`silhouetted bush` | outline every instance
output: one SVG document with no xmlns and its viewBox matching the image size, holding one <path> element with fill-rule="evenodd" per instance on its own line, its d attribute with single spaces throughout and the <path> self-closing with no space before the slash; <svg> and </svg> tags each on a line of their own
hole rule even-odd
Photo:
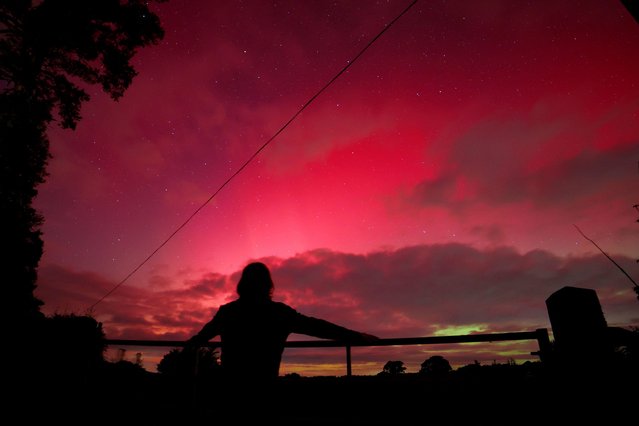
<svg viewBox="0 0 639 426">
<path fill-rule="evenodd" d="M 46 319 L 44 323 L 44 339 L 43 344 L 45 349 L 44 354 L 47 362 L 53 368 L 59 368 L 63 367 L 75 369 L 97 368 L 104 360 L 104 352 L 106 348 L 105 335 L 102 328 L 102 324 L 91 317 L 72 314 L 64 315 L 57 314 Z"/>
<path fill-rule="evenodd" d="M 214 376 L 220 372 L 219 356 L 217 350 L 204 347 L 197 349 L 173 349 L 163 357 L 157 367 L 158 372 L 167 376 L 180 377 L 195 377 L 193 376 L 205 377 Z"/>
<path fill-rule="evenodd" d="M 404 365 L 403 361 L 395 360 L 393 361 L 389 361 L 384 365 L 383 370 L 380 374 L 387 374 L 394 375 L 401 374 L 405 373 L 406 368 Z"/>
<path fill-rule="evenodd" d="M 431 377 L 443 377 L 453 370 L 448 360 L 446 360 L 443 356 L 435 355 L 425 360 L 421 365 L 419 373 Z"/>
<path fill-rule="evenodd" d="M 26 424 L 38 424 L 42 419 L 54 424 L 56 419 L 71 425 L 99 405 L 95 392 L 99 388 L 104 364 L 105 336 L 100 323 L 90 316 L 73 314 L 65 315 L 56 314 L 41 320 L 25 338 L 24 345 L 14 351 L 21 356 L 14 367 L 18 368 L 17 375 L 21 379 L 10 388 L 20 402 L 29 401 L 30 409 L 21 411 L 20 422 Z"/>
</svg>

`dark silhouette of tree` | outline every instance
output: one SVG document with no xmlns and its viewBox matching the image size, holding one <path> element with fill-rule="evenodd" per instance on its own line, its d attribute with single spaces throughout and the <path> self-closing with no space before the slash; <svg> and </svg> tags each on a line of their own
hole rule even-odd
<svg viewBox="0 0 639 426">
<path fill-rule="evenodd" d="M 196 375 L 201 376 L 210 376 L 219 373 L 220 367 L 219 355 L 218 351 L 211 348 L 204 347 L 196 349 L 173 349 L 164 356 L 157 366 L 157 371 L 168 376 L 181 377 L 192 377 Z"/>
<path fill-rule="evenodd" d="M 73 314 L 65 315 L 57 314 L 47 318 L 44 339 L 41 343 L 51 349 L 51 355 L 47 355 L 49 362 L 57 362 L 62 364 L 77 365 L 77 360 L 82 360 L 81 364 L 98 365 L 104 360 L 103 355 L 106 348 L 105 335 L 101 323 L 90 316 Z"/>
<path fill-rule="evenodd" d="M 34 348 L 37 344 L 37 350 L 32 350 L 29 355 L 31 362 L 22 373 L 33 374 L 38 382 L 47 386 L 56 386 L 64 394 L 77 396 L 81 389 L 86 388 L 93 380 L 103 366 L 106 346 L 105 335 L 102 328 L 102 324 L 90 316 L 82 315 L 60 315 L 56 314 L 45 319 L 34 342 Z M 24 348 L 20 347 L 16 352 L 20 353 Z"/>
<path fill-rule="evenodd" d="M 195 401 L 206 401 L 210 403 L 219 397 L 216 386 L 220 384 L 221 368 L 218 350 L 206 347 L 195 348 L 173 349 L 164 356 L 157 366 L 160 376 L 171 391 L 173 403 L 184 404 L 191 404 Z"/>
<path fill-rule="evenodd" d="M 20 421 L 27 424 L 57 423 L 56 413 L 60 413 L 60 420 L 65 424 L 77 424 L 70 417 L 79 412 L 86 413 L 92 412 L 91 407 L 95 408 L 98 402 L 93 396 L 105 365 L 104 354 L 106 343 L 101 323 L 88 315 L 61 315 L 57 314 L 42 319 L 39 325 L 25 341 L 17 344 L 13 340 L 4 352 L 5 358 L 10 369 L 5 372 L 4 378 L 7 389 L 11 389 L 11 397 L 5 406 L 10 410 L 16 410 L 15 414 Z"/>
<path fill-rule="evenodd" d="M 450 372 L 452 368 L 448 360 L 447 360 L 442 356 L 438 355 L 434 355 L 424 361 L 421 365 L 419 373 L 433 377 L 440 377 L 444 376 Z"/>
<path fill-rule="evenodd" d="M 633 0 L 621 0 L 621 2 L 634 19 L 638 24 L 639 22 L 639 4 L 637 1 Z"/>
<path fill-rule="evenodd" d="M 158 17 L 149 9 L 148 1 L 136 0 L 121 1 L 113 0 L 8 0 L 0 3 L 0 183 L 0 197 L 2 217 L 3 289 L 9 316 L 16 319 L 18 326 L 42 316 L 39 309 L 42 304 L 34 295 L 38 265 L 43 249 L 41 226 L 44 218 L 31 206 L 39 185 L 46 180 L 46 168 L 50 155 L 46 128 L 54 121 L 64 128 L 74 129 L 80 118 L 80 108 L 90 97 L 83 87 L 97 83 L 115 100 L 121 97 L 137 73 L 130 63 L 138 48 L 156 43 L 164 36 Z"/>
<path fill-rule="evenodd" d="M 405 372 L 406 368 L 404 365 L 403 361 L 389 361 L 384 365 L 383 369 L 383 373 L 389 374 L 393 375 L 402 374 Z"/>
</svg>

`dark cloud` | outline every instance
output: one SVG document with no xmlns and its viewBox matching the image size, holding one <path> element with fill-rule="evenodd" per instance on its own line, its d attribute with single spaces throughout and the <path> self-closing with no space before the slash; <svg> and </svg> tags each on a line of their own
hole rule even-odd
<svg viewBox="0 0 639 426">
<path fill-rule="evenodd" d="M 504 232 L 499 226 L 495 225 L 478 225 L 474 226 L 470 229 L 470 233 L 479 237 L 483 240 L 487 241 L 493 244 L 500 244 L 504 242 L 505 236 Z"/>
<path fill-rule="evenodd" d="M 374 332 L 384 337 L 431 335 L 443 328 L 483 324 L 489 330 L 503 330 L 506 324 L 519 330 L 549 326 L 544 300 L 563 285 L 592 288 L 598 291 L 604 311 L 614 323 L 636 317 L 630 314 L 637 304 L 628 281 L 604 256 L 562 257 L 540 250 L 522 253 L 505 246 L 481 250 L 462 244 L 417 246 L 358 255 L 322 250 L 309 251 L 287 259 L 264 259 L 271 267 L 276 286 L 275 298 L 287 302 L 303 313 L 323 318 L 352 328 Z M 209 272 L 200 279 L 185 282 L 177 289 L 155 291 L 123 286 L 102 302 L 95 310 L 96 315 L 104 317 L 107 330 L 115 323 L 120 330 L 142 326 L 157 330 L 159 334 L 180 330 L 187 334 L 194 331 L 206 321 L 219 305 L 235 297 L 236 272 L 231 277 Z M 110 287 L 110 283 L 95 274 L 72 271 L 56 265 L 45 265 L 47 281 L 40 284 L 38 294 L 45 302 L 46 311 L 80 310 L 94 302 Z M 633 259 L 618 259 L 631 265 Z"/>
<path fill-rule="evenodd" d="M 321 318 L 355 329 L 374 333 L 382 337 L 409 337 L 474 332 L 503 332 L 550 328 L 545 303 L 547 297 L 565 285 L 596 289 L 609 325 L 627 325 L 628 320 L 639 321 L 636 311 L 636 299 L 629 283 L 604 256 L 562 257 L 540 250 L 522 253 L 505 246 L 481 250 L 461 244 L 418 246 L 360 254 L 340 253 L 325 249 L 309 251 L 287 259 L 271 258 L 261 259 L 271 267 L 276 286 L 275 299 L 285 301 L 302 313 Z M 239 270 L 229 276 L 209 272 L 197 280 L 186 281 L 177 289 L 146 290 L 123 286 L 101 303 L 94 311 L 110 338 L 162 339 L 170 340 L 188 338 L 210 319 L 218 305 L 235 297 L 234 288 L 239 275 Z M 476 359 L 487 360 L 496 358 L 523 357 L 535 348 L 536 342 L 513 342 L 500 345 L 437 345 L 433 347 L 383 348 L 357 349 L 359 363 L 380 362 L 380 357 L 402 358 L 414 371 L 429 354 L 443 354 L 457 366 Z M 75 271 L 56 265 L 44 265 L 47 281 L 40 284 L 38 294 L 45 302 L 45 312 L 61 311 L 77 311 L 91 304 L 110 287 L 110 283 L 95 274 Z M 332 361 L 321 353 L 296 351 L 285 358 L 292 372 L 302 364 L 344 361 Z M 618 260 L 630 265 L 633 260 L 624 258 Z M 291 336 L 298 340 L 305 336 Z"/>
<path fill-rule="evenodd" d="M 510 117 L 496 117 L 478 122 L 455 140 L 450 155 L 448 168 L 439 175 L 416 185 L 413 192 L 413 199 L 421 205 L 464 206 L 480 203 L 499 204 L 525 202 L 538 206 L 561 205 L 579 203 L 593 198 L 593 194 L 627 194 L 636 175 L 636 160 L 639 153 L 639 145 L 628 138 L 626 129 L 611 128 L 610 124 L 619 118 L 620 113 L 596 123 L 589 123 L 586 117 L 579 117 L 560 111 L 551 113 L 532 113 L 528 116 Z M 606 133 L 606 140 L 612 139 L 611 147 L 595 144 L 595 135 Z M 630 115 L 636 108 L 633 104 L 629 104 L 622 115 Z"/>
</svg>

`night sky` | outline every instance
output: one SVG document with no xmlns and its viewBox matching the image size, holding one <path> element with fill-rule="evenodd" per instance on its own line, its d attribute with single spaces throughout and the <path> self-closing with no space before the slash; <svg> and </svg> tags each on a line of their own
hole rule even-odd
<svg viewBox="0 0 639 426">
<path fill-rule="evenodd" d="M 239 273 L 248 261 L 261 260 L 270 265 L 276 285 L 274 299 L 290 304 L 301 312 L 382 337 L 410 337 L 550 328 L 544 299 L 566 285 L 596 289 L 609 325 L 639 326 L 639 304 L 630 281 L 574 228 L 576 224 L 637 280 L 639 276 L 639 212 L 632 207 L 639 202 L 639 27 L 619 1 L 489 1 L 419 1 L 143 267 L 92 311 L 110 338 L 186 339 L 200 329 L 221 303 L 232 300 Z M 140 50 L 134 61 L 139 74 L 122 99 L 116 103 L 94 87 L 76 131 L 50 128 L 52 159 L 36 203 L 44 218 L 45 253 L 40 264 L 37 294 L 44 302 L 44 313 L 84 313 L 146 258 L 387 24 L 411 2 L 407 1 L 199 1 L 159 3 L 155 8 L 167 33 L 161 44 Z M 379 372 L 388 359 L 402 359 L 413 373 L 428 356 L 441 353 L 455 365 L 487 360 L 530 359 L 536 343 L 364 349 L 354 352 L 355 372 Z M 297 371 L 307 374 L 343 374 L 343 352 L 288 351 L 281 372 Z"/>
</svg>

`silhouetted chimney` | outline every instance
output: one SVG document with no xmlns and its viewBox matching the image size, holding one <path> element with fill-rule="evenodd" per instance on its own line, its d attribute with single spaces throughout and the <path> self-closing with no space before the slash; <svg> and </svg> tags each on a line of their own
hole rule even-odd
<svg viewBox="0 0 639 426">
<path fill-rule="evenodd" d="M 610 354 L 610 347 L 606 339 L 607 325 L 596 291 L 591 289 L 566 286 L 557 291 L 547 298 L 546 304 L 555 342 L 555 348 L 560 359 L 572 363 L 600 361 Z"/>
</svg>

